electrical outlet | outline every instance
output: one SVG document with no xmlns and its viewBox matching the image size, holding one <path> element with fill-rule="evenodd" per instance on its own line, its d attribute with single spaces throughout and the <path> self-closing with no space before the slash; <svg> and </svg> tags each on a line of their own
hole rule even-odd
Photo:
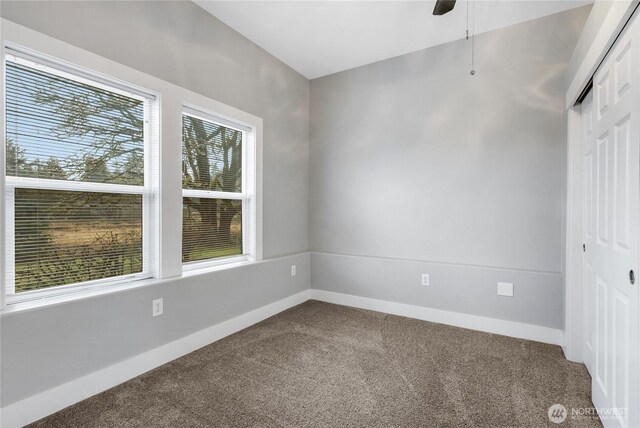
<svg viewBox="0 0 640 428">
<path fill-rule="evenodd" d="M 152 301 L 152 316 L 155 317 L 163 314 L 163 299 L 161 298 Z"/>
<path fill-rule="evenodd" d="M 423 286 L 430 286 L 430 274 L 423 273 L 421 278 L 421 282 Z"/>
<path fill-rule="evenodd" d="M 291 265 L 291 276 L 296 276 L 296 265 Z"/>
<path fill-rule="evenodd" d="M 500 297 L 501 296 L 513 297 L 513 283 L 498 282 L 497 285 L 497 293 Z"/>
</svg>

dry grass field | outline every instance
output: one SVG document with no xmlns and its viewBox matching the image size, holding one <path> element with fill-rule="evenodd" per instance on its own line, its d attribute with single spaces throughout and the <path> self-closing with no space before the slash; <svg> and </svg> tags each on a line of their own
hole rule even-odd
<svg viewBox="0 0 640 428">
<path fill-rule="evenodd" d="M 96 222 L 91 224 L 81 223 L 72 224 L 66 223 L 52 223 L 50 226 L 50 232 L 54 245 L 62 248 L 76 246 L 88 245 L 95 241 L 96 237 L 111 233 L 115 235 L 122 236 L 133 233 L 141 233 L 141 223 L 133 224 L 131 223 L 127 224 L 115 225 L 111 223 L 101 222 Z"/>
</svg>

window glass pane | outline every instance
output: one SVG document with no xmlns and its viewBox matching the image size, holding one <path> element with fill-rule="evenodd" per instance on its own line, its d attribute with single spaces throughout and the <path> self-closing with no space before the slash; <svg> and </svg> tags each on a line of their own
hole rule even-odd
<svg viewBox="0 0 640 428">
<path fill-rule="evenodd" d="M 229 192 L 242 192 L 242 132 L 207 121 L 187 115 L 183 115 L 183 189 L 194 189 Z"/>
<path fill-rule="evenodd" d="M 8 61 L 6 69 L 6 124 L 7 150 L 6 169 L 9 176 L 50 178 L 77 181 L 142 185 L 144 178 L 144 102 L 106 90 L 84 84 L 20 64 Z"/>
<path fill-rule="evenodd" d="M 16 293 L 24 291 L 142 272 L 142 195 L 132 195 L 25 189 L 15 189 L 15 285 Z"/>
<path fill-rule="evenodd" d="M 242 202 L 237 200 L 196 198 L 183 198 L 183 227 L 182 256 L 183 262 L 195 261 L 242 254 Z"/>
</svg>

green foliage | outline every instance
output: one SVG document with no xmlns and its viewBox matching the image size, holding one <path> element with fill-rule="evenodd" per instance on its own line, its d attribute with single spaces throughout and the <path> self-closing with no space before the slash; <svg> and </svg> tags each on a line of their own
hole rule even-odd
<svg viewBox="0 0 640 428">
<path fill-rule="evenodd" d="M 25 151 L 14 143 L 9 138 L 6 143 L 6 174 L 9 176 L 25 175 L 31 173 L 33 169 L 27 160 L 25 155 Z"/>
<path fill-rule="evenodd" d="M 27 177 L 48 177 L 51 173 L 54 178 L 100 182 L 115 182 L 136 185 L 143 185 L 144 171 L 142 159 L 144 148 L 144 105 L 143 101 L 58 76 L 20 64 L 8 62 L 6 90 L 7 104 L 7 135 L 13 146 L 8 149 L 7 163 L 9 174 Z M 43 169 L 53 159 L 57 163 L 58 171 Z"/>
<path fill-rule="evenodd" d="M 86 156 L 83 160 L 84 161 L 84 165 L 80 176 L 83 181 L 97 182 L 99 183 L 108 182 L 111 174 L 104 159 L 100 158 L 97 159 L 90 156 Z"/>
<path fill-rule="evenodd" d="M 193 261 L 216 257 L 242 254 L 241 207 L 241 201 L 217 199 L 189 198 L 183 198 L 183 227 L 182 256 L 183 262 Z M 223 226 L 228 233 L 219 233 Z M 215 217 L 210 213 L 215 211 Z M 207 256 L 211 254 L 216 254 L 216 256 Z"/>
<path fill-rule="evenodd" d="M 133 230 L 125 233 L 116 233 L 112 231 L 101 234 L 96 234 L 95 239 L 88 245 L 72 247 L 66 247 L 55 245 L 50 245 L 46 252 L 46 257 L 27 262 L 16 260 L 16 292 L 82 282 L 104 278 L 140 272 L 142 268 L 141 235 L 140 231 Z"/>
<path fill-rule="evenodd" d="M 86 181 L 109 182 L 124 182 L 135 185 L 142 185 L 144 176 L 143 163 L 136 161 L 143 158 L 144 121 L 141 101 L 87 85 L 76 84 L 72 91 L 68 87 L 68 83 L 51 78 L 47 85 L 38 89 L 34 98 L 37 103 L 47 105 L 55 116 L 62 118 L 62 122 L 52 130 L 58 140 L 86 141 L 90 142 L 90 148 L 80 157 L 68 157 L 65 167 Z M 126 156 L 137 160 L 131 163 L 125 162 L 125 166 L 118 171 L 120 165 L 108 166 Z"/>
<path fill-rule="evenodd" d="M 46 72 L 13 63 L 7 63 L 7 120 L 6 165 L 9 176 L 142 185 L 144 177 L 143 141 L 144 119 L 142 101 L 55 76 Z M 134 221 L 141 221 L 141 205 L 133 202 L 130 195 L 19 189 L 15 190 L 15 283 L 17 292 L 140 272 L 142 268 L 142 226 Z M 120 224 L 125 218 L 130 224 Z"/>
<path fill-rule="evenodd" d="M 19 291 L 85 281 L 140 271 L 142 255 L 141 239 L 142 229 L 142 198 L 138 195 L 131 195 L 27 189 L 18 188 L 15 192 L 15 235 L 16 287 Z"/>
<path fill-rule="evenodd" d="M 144 185 L 144 118 L 142 101 L 62 78 L 24 66 L 10 63 L 7 69 L 7 94 L 10 104 L 7 110 L 7 123 L 13 123 L 6 146 L 7 174 L 13 176 L 135 185 Z M 30 287 L 43 288 L 138 272 L 142 269 L 141 227 L 120 227 L 112 221 L 116 212 L 122 217 L 141 218 L 140 207 L 130 206 L 127 213 L 126 195 L 45 191 L 16 192 L 16 231 L 16 291 L 23 291 Z M 185 115 L 183 119 L 183 188 L 234 192 L 242 191 L 242 132 Z M 187 261 L 242 253 L 242 201 L 184 198 L 183 259 Z M 74 220 L 79 210 L 94 219 L 103 219 L 102 223 L 95 223 L 95 231 L 88 230 L 82 219 Z M 68 227 L 62 233 L 53 227 L 63 223 Z M 65 241 L 82 242 L 77 245 L 64 245 Z M 39 144 L 50 149 L 33 150 Z M 22 119 L 25 115 L 33 114 L 34 118 Z"/>
<path fill-rule="evenodd" d="M 38 163 L 37 176 L 43 178 L 64 180 L 68 179 L 68 175 L 64 168 L 60 164 L 58 158 L 50 158 L 42 164 Z"/>
<path fill-rule="evenodd" d="M 183 179 L 183 188 L 229 192 L 238 192 L 242 190 L 242 135 L 240 131 L 222 126 L 187 115 L 183 115 L 183 157 L 182 161 Z M 183 203 L 185 207 L 183 222 L 183 261 L 195 260 L 206 251 L 223 248 L 237 248 L 232 231 L 234 218 L 241 217 L 241 205 L 239 201 L 192 198 L 184 198 Z M 235 254 L 242 253 L 241 245 L 239 251 Z"/>
<path fill-rule="evenodd" d="M 15 193 L 14 206 L 25 206 L 24 211 L 19 213 L 16 217 L 16 226 L 14 232 L 14 237 L 16 244 L 16 248 L 20 248 L 21 243 L 30 242 L 30 247 L 45 248 L 49 246 L 51 242 L 51 237 L 47 230 L 39 227 L 33 227 L 29 222 L 38 216 L 38 208 L 28 203 L 24 192 L 19 191 Z M 8 139 L 6 144 L 7 162 L 7 175 L 14 176 L 33 172 L 33 166 L 27 162 L 25 155 L 23 150 Z M 17 251 L 15 257 L 16 263 L 22 262 L 29 257 L 29 251 L 25 252 Z M 18 279 L 18 275 L 16 271 L 16 279 Z"/>
</svg>

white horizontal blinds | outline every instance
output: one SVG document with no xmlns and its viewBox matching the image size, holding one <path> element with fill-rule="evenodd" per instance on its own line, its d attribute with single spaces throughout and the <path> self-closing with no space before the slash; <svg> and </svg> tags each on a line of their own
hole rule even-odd
<svg viewBox="0 0 640 428">
<path fill-rule="evenodd" d="M 11 176 L 136 185 L 144 185 L 144 102 L 52 74 L 29 66 L 8 61 L 6 69 L 6 85 L 7 175 Z"/>
<path fill-rule="evenodd" d="M 144 257 L 149 239 L 143 239 L 143 220 L 148 192 L 145 187 L 145 158 L 149 156 L 146 151 L 145 118 L 147 107 L 145 99 L 99 83 L 93 85 L 84 78 L 75 78 L 50 67 L 13 57 L 6 57 L 6 205 L 12 212 L 7 214 L 8 239 L 9 289 L 16 293 L 132 275 L 143 275 L 148 269 Z"/>
<path fill-rule="evenodd" d="M 242 173 L 244 131 L 188 114 L 183 114 L 183 148 L 182 152 L 183 186 L 183 222 L 182 257 L 183 263 L 244 254 L 243 244 L 242 215 L 244 200 L 242 192 L 243 178 Z"/>
<path fill-rule="evenodd" d="M 242 192 L 242 146 L 243 132 L 239 130 L 220 125 L 214 122 L 209 121 L 186 114 L 183 114 L 183 189 L 193 189 L 229 192 Z"/>
<path fill-rule="evenodd" d="M 189 262 L 238 255 L 243 254 L 242 225 L 242 202 L 238 200 L 198 198 L 183 198 L 183 233 L 182 256 L 183 262 Z"/>
<path fill-rule="evenodd" d="M 25 189 L 15 189 L 15 289 L 17 293 L 24 291 L 82 282 L 142 272 L 142 196 L 113 194 Z"/>
</svg>

